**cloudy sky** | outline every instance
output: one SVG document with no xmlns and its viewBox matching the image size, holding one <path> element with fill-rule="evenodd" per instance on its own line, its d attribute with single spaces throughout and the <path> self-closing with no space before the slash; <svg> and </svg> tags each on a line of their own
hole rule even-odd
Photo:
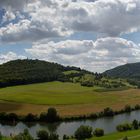
<svg viewBox="0 0 140 140">
<path fill-rule="evenodd" d="M 23 59 L 28 58 L 45 60 L 59 63 L 65 65 L 71 65 L 76 66 L 96 72 L 102 72 L 106 70 L 122 64 L 136 62 L 140 62 L 140 0 L 0 0 L 0 63 L 4 63 L 10 60 L 19 59 Z"/>
</svg>

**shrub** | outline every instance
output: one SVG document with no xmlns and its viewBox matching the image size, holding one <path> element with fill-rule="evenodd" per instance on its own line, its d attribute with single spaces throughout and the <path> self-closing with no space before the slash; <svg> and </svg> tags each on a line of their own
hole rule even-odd
<svg viewBox="0 0 140 140">
<path fill-rule="evenodd" d="M 124 109 L 125 112 L 131 112 L 132 109 L 130 105 L 126 105 Z"/>
<path fill-rule="evenodd" d="M 49 140 L 59 140 L 59 135 L 55 134 L 56 133 L 51 133 L 49 136 Z"/>
<path fill-rule="evenodd" d="M 37 115 L 32 115 L 34 114 L 30 113 L 29 114 L 28 113 L 26 117 L 25 115 L 25 121 L 28 122 L 32 122 L 37 120 Z"/>
<path fill-rule="evenodd" d="M 139 127 L 139 122 L 136 120 L 135 119 L 132 123 L 132 125 L 134 129 L 138 129 Z"/>
<path fill-rule="evenodd" d="M 114 114 L 113 110 L 112 109 L 108 107 L 109 108 L 105 108 L 103 112 L 104 116 L 113 116 Z"/>
<path fill-rule="evenodd" d="M 49 140 L 49 136 L 48 132 L 44 130 L 41 130 L 37 132 L 37 134 L 38 140 Z"/>
<path fill-rule="evenodd" d="M 29 133 L 27 129 L 25 129 L 24 132 L 17 135 L 12 138 L 14 140 L 35 140 L 33 138 Z"/>
<path fill-rule="evenodd" d="M 92 127 L 86 126 L 82 126 L 84 125 L 80 126 L 76 131 L 75 134 L 75 138 L 78 140 L 86 140 L 84 139 L 88 138 L 92 137 Z"/>
<path fill-rule="evenodd" d="M 103 136 L 104 136 L 104 130 L 99 128 L 96 128 L 94 132 L 94 135 L 98 137 Z"/>
<path fill-rule="evenodd" d="M 2 135 L 0 131 L 0 140 L 2 140 Z"/>
<path fill-rule="evenodd" d="M 128 123 L 123 123 L 125 124 L 120 124 L 116 127 L 117 131 L 121 132 L 129 130 L 133 129 L 132 128 L 132 124 Z"/>
<path fill-rule="evenodd" d="M 63 135 L 63 140 L 68 140 L 69 138 L 69 136 L 65 135 Z"/>
<path fill-rule="evenodd" d="M 135 110 L 139 110 L 140 109 L 140 105 L 136 104 L 138 105 L 135 105 Z"/>
</svg>

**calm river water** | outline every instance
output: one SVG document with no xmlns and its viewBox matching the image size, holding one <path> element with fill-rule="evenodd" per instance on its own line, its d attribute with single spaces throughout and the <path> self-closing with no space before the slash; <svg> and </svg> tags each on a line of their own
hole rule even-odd
<svg viewBox="0 0 140 140">
<path fill-rule="evenodd" d="M 10 125 L 0 124 L 0 130 L 3 135 L 8 136 L 11 134 L 9 133 L 15 134 L 19 134 L 17 133 L 23 132 L 24 129 L 27 128 L 32 136 L 36 137 L 36 132 L 39 130 L 46 130 L 49 132 L 55 132 L 59 135 L 61 139 L 64 134 L 69 135 L 73 135 L 76 129 L 81 125 L 88 125 L 93 127 L 93 129 L 96 128 L 100 128 L 104 129 L 105 133 L 111 133 L 116 131 L 116 125 L 117 125 L 123 122 L 129 122 L 135 119 L 139 120 L 140 122 L 140 111 L 133 111 L 133 112 L 125 114 L 118 115 L 113 117 L 107 117 L 94 120 L 79 121 L 65 122 L 57 123 L 53 124 L 41 123 L 43 124 L 38 123 L 32 124 L 25 124 L 21 122 L 14 126 Z"/>
</svg>

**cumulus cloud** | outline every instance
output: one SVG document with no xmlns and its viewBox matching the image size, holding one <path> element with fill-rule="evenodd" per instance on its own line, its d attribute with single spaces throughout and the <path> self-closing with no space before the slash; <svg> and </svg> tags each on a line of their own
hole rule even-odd
<svg viewBox="0 0 140 140">
<path fill-rule="evenodd" d="M 7 62 L 11 60 L 22 59 L 26 59 L 26 57 L 21 55 L 17 55 L 17 54 L 13 52 L 9 52 L 5 54 L 0 54 L 0 64 Z"/>
<path fill-rule="evenodd" d="M 133 42 L 120 38 L 106 37 L 108 38 L 101 38 L 95 41 L 95 42 L 91 40 L 85 40 L 81 41 L 77 40 L 68 40 L 55 43 L 56 42 L 39 42 L 34 44 L 31 49 L 26 49 L 26 52 L 30 54 L 35 58 L 43 59 L 44 60 L 57 62 L 66 65 L 70 65 L 79 66 L 88 70 L 101 72 L 109 68 L 112 68 L 121 64 L 126 64 L 124 63 L 139 61 L 140 59 L 140 53 L 139 46 Z"/>
<path fill-rule="evenodd" d="M 65 0 L 31 0 L 29 1 L 23 0 L 23 3 L 26 3 L 26 8 L 20 8 L 27 12 L 29 17 L 25 20 L 29 20 L 30 23 L 27 29 L 20 27 L 25 25 L 17 26 L 23 21 L 19 21 L 19 23 L 13 23 L 13 27 L 22 28 L 19 32 L 14 31 L 9 33 L 9 25 L 3 28 L 0 28 L 1 36 L 0 34 L 1 41 L 9 42 L 12 41 L 16 41 L 16 36 L 18 42 L 23 40 L 28 41 L 34 41 L 44 39 L 44 38 L 53 39 L 57 37 L 61 37 L 68 36 L 77 32 L 93 32 L 102 33 L 108 36 L 118 36 L 122 34 L 139 31 L 140 27 L 140 0 L 96 0 L 98 1 L 90 0 L 69 0 L 71 1 Z M 5 2 L 1 2 L 2 6 L 7 5 L 8 7 L 8 1 L 10 6 L 15 8 L 17 8 L 13 6 L 13 2 L 6 0 Z M 13 1 L 19 1 L 15 0 Z M 25 36 L 22 35 L 25 34 Z"/>
</svg>

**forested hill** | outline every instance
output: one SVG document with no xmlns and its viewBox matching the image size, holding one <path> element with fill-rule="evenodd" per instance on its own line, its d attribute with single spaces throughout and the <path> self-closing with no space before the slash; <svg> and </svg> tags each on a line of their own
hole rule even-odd
<svg viewBox="0 0 140 140">
<path fill-rule="evenodd" d="M 107 76 L 116 77 L 114 78 L 118 77 L 120 78 L 135 79 L 140 80 L 140 62 L 138 63 L 133 63 L 127 64 L 120 66 L 117 67 L 113 69 L 109 70 L 105 72 L 104 72 Z"/>
<path fill-rule="evenodd" d="M 12 86 L 17 85 L 29 84 L 36 83 L 48 82 L 55 81 L 67 82 L 80 83 L 82 87 L 83 86 L 93 87 L 93 86 L 97 87 L 114 88 L 118 88 L 123 87 L 127 85 L 126 81 L 119 79 L 112 79 L 102 75 L 103 74 L 94 73 L 81 69 L 77 67 L 72 67 L 68 66 L 66 67 L 56 63 L 54 63 L 38 60 L 32 60 L 26 59 L 24 60 L 16 60 L 8 62 L 4 64 L 0 65 L 0 87 Z"/>
<path fill-rule="evenodd" d="M 56 80 L 61 81 L 65 81 L 70 80 L 65 75 L 63 72 L 64 72 L 72 70 L 74 71 L 87 72 L 79 68 L 73 67 L 65 67 L 59 64 L 47 62 L 45 61 L 35 60 L 31 60 L 25 59 L 27 60 L 16 60 L 8 62 L 4 64 L 0 65 L 0 87 L 10 86 L 15 85 L 26 84 L 43 82 L 54 81 Z"/>
</svg>

